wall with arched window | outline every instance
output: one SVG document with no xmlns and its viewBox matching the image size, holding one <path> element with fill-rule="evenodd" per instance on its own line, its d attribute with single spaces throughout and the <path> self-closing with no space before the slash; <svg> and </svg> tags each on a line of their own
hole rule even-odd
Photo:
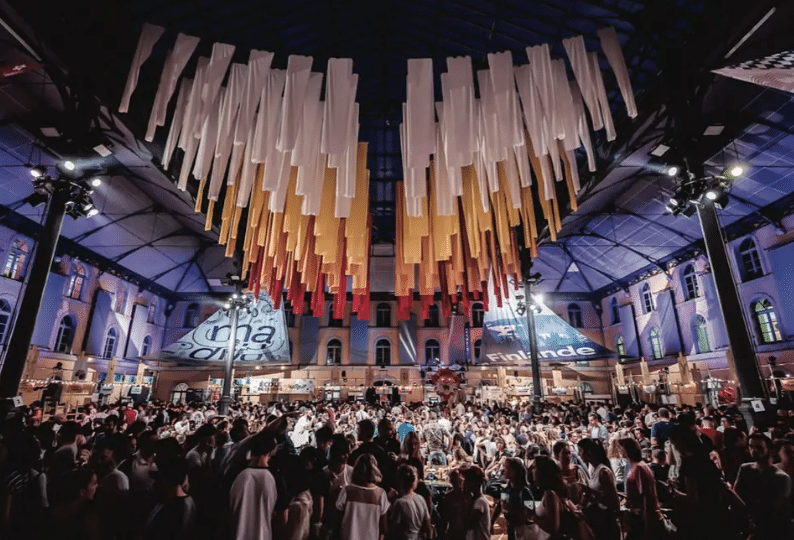
<svg viewBox="0 0 794 540">
<path fill-rule="evenodd" d="M 754 328 L 756 341 L 760 345 L 772 344 L 783 340 L 783 336 L 775 306 L 770 299 L 761 297 L 753 301 L 750 306 L 750 313 Z"/>
<path fill-rule="evenodd" d="M 683 298 L 685 301 L 692 300 L 700 296 L 700 287 L 698 278 L 694 264 L 686 264 L 680 272 L 681 288 L 683 294 Z"/>
<path fill-rule="evenodd" d="M 693 318 L 690 326 L 695 354 L 701 354 L 711 352 L 712 348 L 708 330 L 708 324 L 706 320 L 703 316 L 698 314 Z"/>
<path fill-rule="evenodd" d="M 140 352 L 140 356 L 143 357 L 153 352 L 152 349 L 152 338 L 149 334 L 143 338 Z"/>
<path fill-rule="evenodd" d="M 375 322 L 374 326 L 379 327 L 392 327 L 392 306 L 387 302 L 381 302 L 376 305 L 375 310 Z"/>
<path fill-rule="evenodd" d="M 750 281 L 763 276 L 764 272 L 758 247 L 755 241 L 752 237 L 748 237 L 739 242 L 735 252 L 736 256 L 736 265 L 741 281 Z"/>
<path fill-rule="evenodd" d="M 105 359 L 109 359 L 115 356 L 118 351 L 120 336 L 120 332 L 112 326 L 107 332 L 104 339 L 101 357 Z"/>
<path fill-rule="evenodd" d="M 342 341 L 337 338 L 333 338 L 326 343 L 325 352 L 325 365 L 342 365 L 343 361 L 343 348 Z"/>
<path fill-rule="evenodd" d="M 86 273 L 83 266 L 79 264 L 74 264 L 71 271 L 69 278 L 66 294 L 67 297 L 78 300 L 81 300 L 83 296 L 85 287 Z"/>
<path fill-rule="evenodd" d="M 582 328 L 584 327 L 582 314 L 582 310 L 579 304 L 574 303 L 570 303 L 567 307 L 567 314 L 568 322 L 572 327 L 577 328 Z"/>
<path fill-rule="evenodd" d="M 5 344 L 10 336 L 10 332 L 12 319 L 12 305 L 5 299 L 0 299 L 0 344 Z"/>
<path fill-rule="evenodd" d="M 664 353 L 663 344 L 659 328 L 653 327 L 649 330 L 648 339 L 649 346 L 648 350 L 649 356 L 654 359 L 660 359 L 664 357 Z"/>
<path fill-rule="evenodd" d="M 655 309 L 655 301 L 653 293 L 649 284 L 645 282 L 640 288 L 640 309 L 641 313 L 646 314 L 653 312 Z"/>
<path fill-rule="evenodd" d="M 396 363 L 392 344 L 390 340 L 386 338 L 379 338 L 375 343 L 375 348 L 374 352 L 375 356 L 375 365 L 381 367 L 386 366 L 390 366 Z"/>
<path fill-rule="evenodd" d="M 441 345 L 439 341 L 435 339 L 427 339 L 424 343 L 424 365 L 438 365 L 441 361 Z"/>
</svg>

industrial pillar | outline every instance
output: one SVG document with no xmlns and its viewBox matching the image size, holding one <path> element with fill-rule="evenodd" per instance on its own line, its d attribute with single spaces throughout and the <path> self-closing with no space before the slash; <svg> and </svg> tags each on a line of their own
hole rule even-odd
<svg viewBox="0 0 794 540">
<path fill-rule="evenodd" d="M 35 252 L 29 268 L 27 283 L 22 294 L 18 300 L 19 309 L 8 345 L 0 374 L 0 398 L 12 398 L 18 395 L 18 389 L 24 369 L 36 321 L 60 235 L 67 203 L 71 199 L 67 183 L 62 184 L 53 182 L 54 189 L 45 210 L 45 220 L 36 244 Z"/>
<path fill-rule="evenodd" d="M 533 408 L 536 414 L 540 414 L 542 410 L 542 404 L 543 392 L 541 380 L 537 338 L 535 324 L 535 314 L 534 303 L 531 290 L 532 284 L 537 282 L 540 276 L 531 272 L 532 264 L 530 250 L 526 247 L 521 250 L 521 258 L 522 276 L 524 287 L 524 297 L 526 308 L 526 314 L 528 325 L 528 334 L 530 350 L 530 362 L 532 371 L 533 387 Z"/>
<path fill-rule="evenodd" d="M 752 399 L 766 398 L 766 394 L 749 330 L 747 326 L 743 308 L 730 266 L 725 242 L 719 222 L 714 202 L 704 197 L 701 204 L 697 205 L 697 212 L 700 223 L 719 302 L 727 333 L 731 354 L 728 355 L 730 367 L 735 374 L 740 387 L 742 400 L 746 402 Z"/>
<path fill-rule="evenodd" d="M 232 399 L 231 396 L 231 390 L 233 371 L 233 367 L 236 345 L 239 310 L 240 306 L 235 303 L 230 310 L 230 332 L 228 344 L 228 351 L 224 368 L 224 377 L 221 397 L 219 401 L 219 413 L 227 416 Z"/>
</svg>

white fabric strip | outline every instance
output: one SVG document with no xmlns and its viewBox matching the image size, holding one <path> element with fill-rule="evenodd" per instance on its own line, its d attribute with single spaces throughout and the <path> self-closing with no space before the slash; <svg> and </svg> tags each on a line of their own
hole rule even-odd
<svg viewBox="0 0 794 540">
<path fill-rule="evenodd" d="M 174 114 L 168 136 L 165 144 L 162 161 L 164 169 L 168 169 L 173 152 L 179 139 L 184 118 L 184 113 L 191 90 L 193 81 L 192 79 L 183 79 L 180 85 Z"/>
<path fill-rule="evenodd" d="M 316 154 L 320 152 L 320 142 L 322 131 L 323 105 L 320 101 L 320 95 L 322 88 L 323 75 L 319 73 L 311 73 L 304 95 L 303 104 L 303 110 L 301 114 L 301 120 L 295 147 L 291 155 L 291 166 L 313 166 L 316 161 Z M 305 194 L 302 187 L 295 192 L 300 195 Z"/>
<path fill-rule="evenodd" d="M 216 98 L 215 103 L 209 116 L 205 121 L 202 130 L 196 160 L 193 171 L 193 176 L 198 179 L 205 179 L 209 173 L 210 167 L 214 158 L 221 112 L 221 105 L 226 89 L 221 87 Z"/>
<path fill-rule="evenodd" d="M 597 52 L 589 53 L 591 60 L 591 65 L 596 85 L 597 96 L 599 104 L 604 121 L 604 125 L 608 142 L 612 141 L 616 138 L 616 134 L 607 96 L 602 77 Z"/>
<path fill-rule="evenodd" d="M 447 58 L 448 73 L 442 76 L 442 82 L 445 87 L 443 94 L 446 107 L 447 119 L 446 137 L 447 141 L 446 155 L 450 166 L 463 166 L 470 165 L 473 161 L 473 154 L 477 147 L 475 115 L 474 110 L 474 80 L 472 64 L 469 56 Z"/>
<path fill-rule="evenodd" d="M 590 60 L 586 50 L 583 36 L 577 36 L 572 38 L 564 39 L 563 44 L 566 51 L 576 79 L 581 90 L 582 97 L 590 113 L 594 130 L 599 130 L 603 128 L 603 119 L 598 102 L 596 86 L 595 80 L 592 72 Z"/>
<path fill-rule="evenodd" d="M 577 121 L 577 126 L 579 138 L 586 151 L 588 162 L 588 170 L 595 173 L 596 167 L 595 154 L 589 127 L 587 121 L 584 102 L 579 87 L 575 81 L 569 81 L 574 108 Z"/>
<path fill-rule="evenodd" d="M 407 96 L 403 117 L 406 124 L 406 136 L 405 147 L 407 151 L 406 164 L 408 168 L 425 168 L 429 166 L 429 156 L 435 152 L 436 148 L 433 74 L 432 59 L 409 59 L 406 90 Z M 414 186 L 414 193 L 421 192 Z"/>
<path fill-rule="evenodd" d="M 267 157 L 276 153 L 276 143 L 280 121 L 282 97 L 286 79 L 286 70 L 271 70 L 270 71 L 260 97 L 259 112 L 257 117 L 252 158 L 256 163 L 265 163 Z"/>
<path fill-rule="evenodd" d="M 442 137 L 442 130 L 440 125 L 437 126 L 437 151 L 434 157 L 433 165 L 435 168 L 434 174 L 436 198 L 436 210 L 439 215 L 453 215 L 453 198 L 450 188 L 450 182 Z"/>
<path fill-rule="evenodd" d="M 528 155 L 528 152 L 525 144 L 513 147 L 514 159 L 515 157 L 520 184 L 522 188 L 530 186 L 532 183 L 531 172 Z"/>
<path fill-rule="evenodd" d="M 261 93 L 268 76 L 273 57 L 272 52 L 252 50 L 249 58 L 245 90 L 242 99 L 234 133 L 234 144 L 238 145 L 247 143 L 252 130 Z"/>
<path fill-rule="evenodd" d="M 556 99 L 556 112 L 560 117 L 564 130 L 565 135 L 561 139 L 566 150 L 574 150 L 580 146 L 575 111 L 566 72 L 564 61 L 561 59 L 552 61 L 552 69 L 555 79 L 554 83 Z"/>
<path fill-rule="evenodd" d="M 278 152 L 279 157 L 274 164 L 275 168 L 275 175 L 277 178 L 277 183 L 276 187 L 272 192 L 269 202 L 269 210 L 272 212 L 283 212 L 284 210 L 289 179 L 291 169 L 290 164 L 290 152 Z"/>
<path fill-rule="evenodd" d="M 631 82 L 623 53 L 614 27 L 609 27 L 598 30 L 598 33 L 603 51 L 615 75 L 623 98 L 626 106 L 629 117 L 634 118 L 638 115 Z"/>
<path fill-rule="evenodd" d="M 349 139 L 350 117 L 353 113 L 358 77 L 352 73 L 353 63 L 352 59 L 340 58 L 329 58 L 326 79 L 326 88 L 322 124 L 321 151 L 327 154 L 341 154 L 346 150 Z"/>
<path fill-rule="evenodd" d="M 276 147 L 281 151 L 292 151 L 295 147 L 302 116 L 304 95 L 309 78 L 313 58 L 308 56 L 290 55 L 288 61 L 287 73 L 282 108 L 280 132 Z"/>
<path fill-rule="evenodd" d="M 240 183 L 237 194 L 237 199 L 236 203 L 238 207 L 244 208 L 248 206 L 253 185 L 256 173 L 257 165 L 251 159 L 253 132 L 249 129 L 249 134 L 244 153 L 242 169 L 240 177 Z"/>
<path fill-rule="evenodd" d="M 133 58 L 119 108 L 119 113 L 124 113 L 128 112 L 130 100 L 133 93 L 137 86 L 138 79 L 141 66 L 150 56 L 154 46 L 163 34 L 165 29 L 162 27 L 154 25 L 148 23 L 144 23 Z"/>
<path fill-rule="evenodd" d="M 524 144 L 524 132 L 519 118 L 516 114 L 516 103 L 518 99 L 516 93 L 512 55 L 510 51 L 507 51 L 488 55 L 489 68 L 496 107 L 498 121 L 502 131 L 505 135 L 504 142 L 507 146 L 512 147 Z"/>
<path fill-rule="evenodd" d="M 551 66 L 551 62 L 548 44 L 544 44 L 539 46 L 528 47 L 527 52 L 530 67 L 532 75 L 532 79 L 538 90 L 540 100 L 548 122 L 548 127 L 553 138 L 558 138 L 564 135 L 559 117 L 555 113 L 555 91 Z"/>
<path fill-rule="evenodd" d="M 219 43 L 214 43 L 212 52 L 201 94 L 201 99 L 202 105 L 200 115 L 194 127 L 194 136 L 200 136 L 199 127 L 203 125 L 203 121 L 208 117 L 212 106 L 231 62 L 235 47 L 231 45 Z"/>
<path fill-rule="evenodd" d="M 209 58 L 201 56 L 198 60 L 194 80 L 184 113 L 182 131 L 179 140 L 178 147 L 185 150 L 189 139 L 193 138 L 194 125 L 197 121 L 201 107 L 201 91 L 209 62 Z"/>
<path fill-rule="evenodd" d="M 231 67 L 228 85 L 222 105 L 216 143 L 215 152 L 207 198 L 217 201 L 225 179 L 233 145 L 233 133 L 248 74 L 248 65 L 234 63 Z"/>
<path fill-rule="evenodd" d="M 146 141 L 152 142 L 157 127 L 164 125 L 166 117 L 168 105 L 177 85 L 178 79 L 199 43 L 199 38 L 179 33 L 176 41 L 166 60 L 155 97 L 145 137 Z"/>
</svg>

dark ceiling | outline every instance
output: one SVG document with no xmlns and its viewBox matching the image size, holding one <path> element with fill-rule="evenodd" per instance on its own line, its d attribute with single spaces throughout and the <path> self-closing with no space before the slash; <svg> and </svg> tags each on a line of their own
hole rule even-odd
<svg viewBox="0 0 794 540">
<path fill-rule="evenodd" d="M 173 180 L 158 167 L 165 129 L 151 145 L 140 143 L 164 59 L 178 31 L 203 39 L 185 74 L 194 69 L 197 56 L 208 55 L 214 41 L 234 44 L 236 61 L 245 61 L 251 48 L 273 51 L 275 67 L 284 67 L 290 53 L 314 56 L 314 71 L 324 71 L 328 57 L 353 57 L 355 72 L 360 73 L 357 100 L 361 106 L 361 138 L 370 143 L 369 166 L 372 177 L 372 208 L 379 241 L 392 241 L 394 228 L 394 181 L 402 178 L 397 130 L 405 94 L 406 58 L 432 57 L 437 80 L 449 56 L 470 55 L 476 68 L 486 67 L 486 54 L 510 49 L 515 64 L 526 63 L 526 46 L 549 43 L 556 57 L 565 57 L 561 39 L 582 34 L 589 50 L 601 50 L 595 31 L 604 26 L 615 26 L 625 55 L 640 112 L 638 119 L 628 120 L 613 74 L 602 57 L 605 79 L 618 130 L 618 139 L 611 143 L 597 138 L 599 170 L 594 175 L 583 170 L 579 212 L 564 217 L 562 236 L 552 243 L 546 234 L 538 262 L 546 290 L 577 294 L 603 294 L 698 248 L 701 235 L 696 221 L 671 217 L 663 208 L 673 189 L 671 181 L 659 175 L 647 152 L 662 140 L 675 148 L 670 156 L 687 154 L 718 169 L 739 156 L 752 164 L 750 175 L 733 186 L 731 203 L 721 217 L 735 235 L 791 212 L 794 110 L 789 95 L 710 75 L 710 70 L 792 46 L 792 7 L 785 2 L 653 0 L 462 1 L 373 1 L 137 0 L 77 0 L 66 2 L 27 0 L 13 6 L 20 18 L 5 17 L 11 27 L 49 60 L 43 76 L 34 74 L 6 84 L 25 87 L 32 104 L 16 109 L 3 104 L 2 117 L 22 128 L 0 133 L 3 145 L 18 157 L 6 160 L 18 168 L 30 161 L 28 150 L 42 145 L 56 152 L 61 141 L 42 141 L 37 128 L 52 124 L 78 141 L 100 116 L 105 135 L 117 131 L 116 141 L 129 150 L 110 165 L 142 196 L 137 213 L 153 205 L 170 225 L 161 230 L 136 214 L 123 232 L 115 228 L 102 231 L 103 241 L 90 244 L 98 225 L 84 225 L 66 235 L 111 261 L 134 250 L 116 262 L 174 292 L 211 292 L 209 280 L 227 271 L 217 253 L 208 254 L 214 233 L 201 231 L 200 216 L 191 216 L 191 197 L 173 190 Z M 116 110 L 143 22 L 165 26 L 166 34 L 143 67 L 129 113 L 114 117 L 99 108 L 103 103 L 111 112 Z M 164 257 L 157 271 L 147 269 L 147 261 L 134 246 L 138 241 Z M 727 59 L 726 54 L 775 5 L 777 12 Z M 121 205 L 102 223 L 115 227 L 134 212 Z M 6 61 L 24 54 L 11 35 L 5 35 Z M 6 207 L 17 201 L 25 189 L 17 187 L 0 201 Z M 720 136 L 703 137 L 704 128 L 716 124 L 726 127 Z M 116 235 L 127 238 L 125 250 L 108 245 Z M 146 177 L 148 184 L 134 179 L 134 174 Z"/>
</svg>

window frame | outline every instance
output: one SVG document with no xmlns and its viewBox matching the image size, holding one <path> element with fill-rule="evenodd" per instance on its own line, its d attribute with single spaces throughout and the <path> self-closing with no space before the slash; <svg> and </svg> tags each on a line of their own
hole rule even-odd
<svg viewBox="0 0 794 540">
<path fill-rule="evenodd" d="M 12 318 L 12 306 L 6 299 L 0 299 L 0 343 L 6 343 L 8 335 L 8 331 L 10 327 Z"/>
<path fill-rule="evenodd" d="M 484 325 L 484 305 L 480 302 L 474 302 L 471 307 L 471 328 L 482 328 Z"/>
<path fill-rule="evenodd" d="M 326 365 L 331 365 L 336 366 L 341 365 L 342 361 L 342 357 L 343 349 L 342 341 L 338 338 L 334 337 L 326 343 L 326 354 L 325 358 L 326 362 Z M 334 362 L 333 361 L 329 362 L 330 357 L 331 359 L 331 354 L 332 346 L 336 350 L 338 343 L 338 361 Z"/>
<path fill-rule="evenodd" d="M 66 296 L 72 299 L 81 300 L 82 296 L 82 292 L 86 277 L 84 268 L 80 264 L 75 264 L 71 273 Z"/>
<path fill-rule="evenodd" d="M 334 308 L 333 303 L 330 303 L 328 310 L 328 327 L 340 328 L 344 326 L 344 318 L 337 319 L 333 317 L 333 312 Z"/>
<path fill-rule="evenodd" d="M 11 244 L 2 273 L 4 277 L 17 281 L 22 281 L 25 276 L 30 249 L 27 243 L 20 238 L 16 238 Z"/>
<path fill-rule="evenodd" d="M 392 326 L 391 320 L 392 316 L 392 309 L 390 304 L 386 302 L 382 302 L 378 304 L 377 303 L 375 317 L 376 327 L 382 327 L 387 328 Z"/>
<path fill-rule="evenodd" d="M 432 328 L 440 328 L 440 311 L 437 305 L 434 303 L 429 306 L 428 311 L 428 318 L 424 320 L 423 327 Z"/>
<path fill-rule="evenodd" d="M 683 269 L 681 276 L 685 301 L 695 299 L 700 296 L 700 291 L 697 276 L 694 266 L 695 265 L 689 264 Z"/>
<path fill-rule="evenodd" d="M 738 251 L 738 263 L 743 281 L 748 281 L 762 277 L 764 272 L 757 246 L 753 238 L 747 237 L 739 244 Z"/>
<path fill-rule="evenodd" d="M 474 356 L 474 362 L 477 363 L 479 362 L 482 350 L 482 339 L 477 339 L 474 343 L 472 349 L 472 353 Z"/>
<path fill-rule="evenodd" d="M 392 345 L 390 341 L 386 338 L 382 337 L 376 340 L 375 347 L 375 362 L 376 366 L 383 367 L 391 366 L 391 349 Z M 386 351 L 387 359 L 386 357 L 387 362 L 381 362 L 381 351 Z"/>
<path fill-rule="evenodd" d="M 620 318 L 619 305 L 618 301 L 616 297 L 612 297 L 610 304 L 611 313 L 612 319 L 612 324 L 618 324 L 621 322 Z"/>
<path fill-rule="evenodd" d="M 567 308 L 568 321 L 571 326 L 578 329 L 584 328 L 583 324 L 583 320 L 582 307 L 575 303 L 570 303 Z"/>
<path fill-rule="evenodd" d="M 75 335 L 75 322 L 71 315 L 67 314 L 60 320 L 53 349 L 54 352 L 66 354 L 70 354 L 72 349 Z M 68 341 L 64 343 L 64 337 L 65 333 L 68 336 Z M 64 323 L 68 320 L 69 324 Z M 61 347 L 64 345 L 65 343 L 66 347 Z"/>
<path fill-rule="evenodd" d="M 696 353 L 701 354 L 712 352 L 708 330 L 708 322 L 702 315 L 696 314 L 692 321 L 693 341 Z"/>
<path fill-rule="evenodd" d="M 766 298 L 759 298 L 751 304 L 751 309 L 759 344 L 764 345 L 778 343 L 783 341 L 783 336 L 775 310 L 774 306 L 770 300 Z M 771 335 L 771 339 L 766 338 Z"/>
<path fill-rule="evenodd" d="M 664 358 L 664 351 L 660 330 L 656 327 L 652 327 L 649 332 L 649 337 L 650 347 L 654 360 L 656 360 Z"/>
<path fill-rule="evenodd" d="M 140 356 L 142 357 L 149 354 L 151 352 L 153 341 L 151 335 L 147 334 L 144 338 L 142 342 Z"/>
<path fill-rule="evenodd" d="M 188 304 L 185 310 L 183 320 L 183 324 L 182 328 L 196 328 L 200 323 L 200 304 L 193 302 Z M 188 317 L 191 312 L 193 316 L 189 319 Z"/>
<path fill-rule="evenodd" d="M 424 347 L 424 365 L 439 365 L 441 362 L 441 345 L 440 341 L 434 338 L 429 338 L 425 340 Z M 437 353 L 435 358 L 431 358 L 428 354 L 428 350 L 432 348 L 437 349 Z M 435 360 L 435 362 L 431 364 L 431 360 Z M 435 343 L 434 346 L 431 342 Z"/>
<path fill-rule="evenodd" d="M 114 327 L 112 327 L 107 331 L 103 346 L 101 359 L 110 359 L 114 357 L 116 350 L 117 343 L 118 339 L 118 333 Z M 110 352 L 108 350 L 110 346 Z"/>
<path fill-rule="evenodd" d="M 652 292 L 648 283 L 645 283 L 641 288 L 641 298 L 643 314 L 648 314 L 655 310 L 655 305 Z"/>
<path fill-rule="evenodd" d="M 616 351 L 618 355 L 618 360 L 619 362 L 626 359 L 627 355 L 625 344 L 623 336 L 619 334 L 615 339 L 615 343 Z"/>
</svg>

